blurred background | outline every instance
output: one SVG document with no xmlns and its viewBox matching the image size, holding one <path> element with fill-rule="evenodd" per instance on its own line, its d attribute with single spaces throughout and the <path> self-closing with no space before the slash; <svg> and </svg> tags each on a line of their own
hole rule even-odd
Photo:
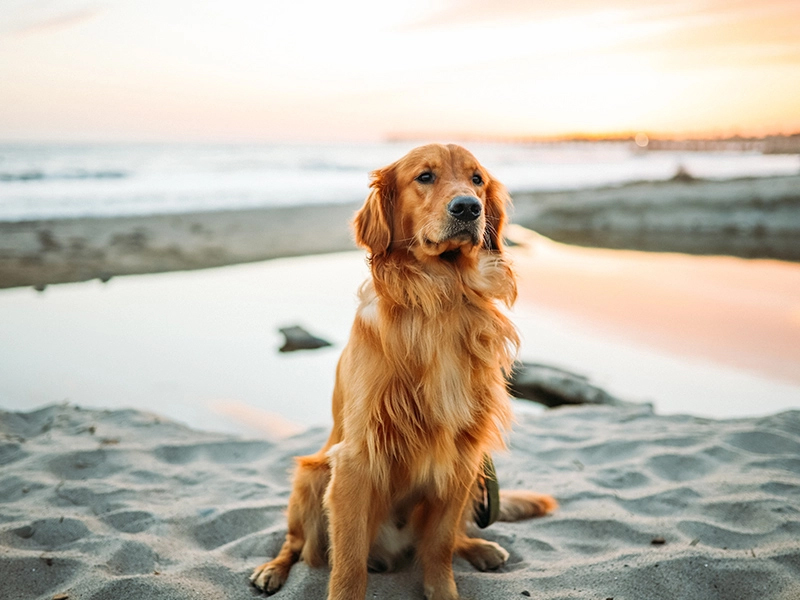
<svg viewBox="0 0 800 600">
<path fill-rule="evenodd" d="M 521 358 L 583 375 L 622 399 L 653 402 L 658 410 L 722 417 L 764 414 L 800 404 L 800 4 L 793 0 L 656 2 L 569 0 L 558 3 L 530 1 L 336 2 L 0 0 L 0 408 L 26 410 L 53 402 L 153 410 L 199 427 L 276 435 L 327 422 L 334 366 L 352 319 L 355 289 L 368 272 L 347 228 L 350 216 L 366 195 L 369 171 L 394 161 L 420 142 L 456 142 L 466 146 L 513 194 L 512 221 L 541 235 L 514 230 L 522 292 L 515 317 L 524 337 Z M 302 324 L 333 342 L 333 347 L 291 355 L 278 354 L 280 326 Z"/>
</svg>

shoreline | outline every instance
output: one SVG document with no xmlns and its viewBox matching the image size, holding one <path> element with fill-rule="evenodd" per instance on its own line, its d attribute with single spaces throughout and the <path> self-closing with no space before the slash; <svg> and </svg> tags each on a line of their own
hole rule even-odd
<svg viewBox="0 0 800 600">
<path fill-rule="evenodd" d="M 122 275 L 201 269 L 285 257 L 355 250 L 349 224 L 361 202 L 151 215 L 147 216 L 90 217 L 0 222 L 0 289 L 30 285 L 40 289 L 51 284 L 111 278 Z M 652 251 L 675 251 L 698 255 L 715 254 L 800 262 L 800 175 L 721 181 L 704 180 L 631 183 L 620 187 L 558 192 L 515 192 L 511 221 L 559 241 L 585 246 Z"/>
<path fill-rule="evenodd" d="M 763 258 L 799 262 L 800 255 L 800 175 L 720 180 L 696 179 L 686 176 L 663 182 L 633 182 L 623 185 L 587 190 L 518 193 L 514 195 L 513 221 L 557 241 L 582 246 L 660 252 L 678 252 L 696 255 L 726 255 L 744 258 Z"/>
<path fill-rule="evenodd" d="M 4 335 L 13 342 L 0 363 L 0 404 L 20 411 L 65 400 L 92 407 L 131 407 L 158 412 L 200 428 L 278 435 L 296 425 L 303 427 L 329 423 L 335 366 L 351 329 L 358 288 L 369 273 L 363 251 L 288 258 L 211 269 L 115 278 L 105 285 L 97 280 L 48 288 L 43 294 L 26 287 L 0 291 Z M 650 402 L 663 414 L 688 413 L 712 418 L 763 415 L 798 406 L 800 362 L 792 342 L 800 333 L 800 320 L 782 308 L 799 298 L 800 265 L 771 261 L 781 269 L 751 283 L 754 289 L 741 291 L 751 275 L 760 275 L 763 264 L 759 261 L 590 250 L 565 246 L 512 226 L 507 233 L 521 244 L 509 250 L 519 277 L 519 296 L 511 314 L 521 336 L 520 361 L 553 366 L 589 378 L 590 382 L 623 401 Z M 334 345 L 311 352 L 279 353 L 284 340 L 278 329 L 297 324 Z M 733 288 L 716 286 L 717 264 L 734 267 Z M 747 302 L 741 316 L 728 318 L 739 296 Z M 783 343 L 775 346 L 771 335 L 777 331 Z M 515 401 L 515 407 L 525 410 L 531 403 Z M 770 298 L 766 306 L 760 305 L 765 293 Z"/>
<path fill-rule="evenodd" d="M 79 217 L 62 219 L 0 222 L 0 289 L 24 286 L 43 287 L 50 284 L 76 282 L 97 279 L 105 281 L 115 276 L 192 270 L 247 263 L 277 258 L 328 253 L 355 249 L 348 224 L 359 204 L 353 203 L 167 214 L 111 217 Z"/>
</svg>

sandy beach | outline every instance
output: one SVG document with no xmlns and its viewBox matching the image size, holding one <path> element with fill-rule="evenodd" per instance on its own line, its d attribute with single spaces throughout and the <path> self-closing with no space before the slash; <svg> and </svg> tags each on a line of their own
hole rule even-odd
<svg viewBox="0 0 800 600">
<path fill-rule="evenodd" d="M 458 557 L 454 562 L 457 583 L 464 598 L 617 599 L 717 598 L 726 600 L 793 599 L 800 595 L 800 465 L 800 413 L 795 411 L 758 419 L 711 421 L 687 416 L 661 417 L 642 407 L 560 408 L 539 416 L 521 416 L 510 441 L 510 451 L 495 457 L 501 486 L 537 489 L 555 495 L 562 506 L 553 516 L 521 523 L 492 525 L 483 535 L 507 547 L 512 558 L 496 572 L 480 573 Z M 11 600 L 152 598 L 210 600 L 257 597 L 247 580 L 252 567 L 277 551 L 284 536 L 291 456 L 314 451 L 326 438 L 325 430 L 316 429 L 274 444 L 261 439 L 197 432 L 152 414 L 132 410 L 96 411 L 61 405 L 26 413 L 0 413 L 2 465 L 0 484 L 0 597 Z M 421 571 L 415 565 L 389 575 L 370 575 L 367 598 L 422 599 Z M 296 566 L 278 599 L 324 598 L 328 570 Z"/>
<path fill-rule="evenodd" d="M 399 571 L 369 574 L 365 597 L 340 600 L 609 600 L 800 600 L 800 0 L 675 2 L 454 2 L 125 2 L 0 0 L 0 600 L 254 600 L 268 597 L 249 580 L 257 566 L 279 560 L 254 578 L 280 600 L 324 600 L 332 573 L 308 553 L 287 573 L 274 570 L 298 558 L 294 522 L 321 485 L 325 465 L 310 459 L 331 436 L 329 475 L 336 576 L 360 594 L 364 584 L 346 563 L 364 553 L 358 538 L 381 518 L 372 567 L 398 559 Z M 441 508 L 473 483 L 487 492 L 480 513 L 511 519 L 546 507 L 544 517 L 466 529 L 492 543 L 454 543 L 468 560 L 447 554 L 453 513 Z M 493 449 L 477 482 L 442 463 L 478 458 L 486 443 Z M 297 457 L 320 477 L 294 495 L 290 538 L 287 515 Z M 424 532 L 420 559 L 403 559 L 411 528 Z M 302 525 L 307 542 L 325 537 L 325 526 L 313 515 Z M 507 495 L 498 512 L 491 463 L 501 488 L 547 496 Z M 393 503 L 370 492 L 370 480 L 399 495 Z M 386 469 L 375 461 L 375 447 L 388 453 Z"/>
<path fill-rule="evenodd" d="M 354 203 L 222 211 L 215 211 L 137 216 L 99 217 L 0 222 L 0 288 L 23 286 L 45 286 L 50 284 L 98 279 L 106 280 L 113 276 L 198 269 L 265 260 L 273 258 L 341 251 L 353 248 L 349 228 L 349 219 L 358 206 Z"/>
<path fill-rule="evenodd" d="M 326 438 L 334 367 L 351 325 L 356 289 L 367 273 L 363 252 L 350 251 L 188 271 L 116 277 L 102 284 L 93 270 L 86 282 L 0 290 L 0 466 L 0 598 L 27 600 L 139 598 L 256 598 L 246 579 L 253 567 L 276 552 L 285 534 L 291 456 L 315 451 Z M 513 401 L 517 421 L 508 452 L 495 457 L 501 485 L 552 493 L 562 505 L 556 515 L 527 523 L 494 525 L 484 534 L 510 550 L 511 561 L 497 572 L 479 573 L 456 558 L 456 579 L 464 598 L 648 598 L 793 599 L 800 595 L 800 466 L 800 371 L 800 263 L 567 247 L 521 228 L 508 229 L 521 287 L 513 316 L 522 336 L 521 359 L 577 372 L 630 405 L 544 409 L 523 401 Z M 313 220 L 320 253 L 349 243 L 345 227 L 329 226 L 316 213 L 282 229 L 280 220 L 253 221 L 228 258 L 246 261 L 247 244 L 266 224 L 289 241 L 291 229 Z M 421 573 L 413 566 L 395 574 L 370 576 L 368 598 L 422 598 Z M 279 598 L 323 598 L 328 571 L 299 564 Z M 311 352 L 281 355 L 278 328 L 299 323 L 334 345 Z M 164 242 L 182 227 L 181 243 L 202 238 L 191 221 L 162 221 Z M 109 241 L 113 229 L 99 231 L 95 239 Z M 203 266 L 204 249 L 188 252 Z M 296 246 L 279 250 L 286 255 L 305 253 Z M 235 227 L 216 240 L 239 235 Z"/>
<path fill-rule="evenodd" d="M 681 252 L 703 255 L 725 255 L 798 261 L 800 257 L 800 246 L 797 242 L 800 228 L 800 175 L 763 178 L 735 178 L 723 180 L 694 179 L 688 172 L 669 181 L 640 181 L 594 189 L 547 192 L 522 192 L 515 194 L 514 221 L 558 241 L 592 247 L 641 250 L 659 252 Z"/>
<path fill-rule="evenodd" d="M 0 288 L 38 286 L 95 279 L 106 280 L 114 276 L 208 268 L 292 256 L 345 251 L 354 248 L 349 228 L 349 219 L 364 199 L 354 196 L 352 202 L 223 210 L 192 211 L 118 216 L 75 216 L 57 219 L 0 220 Z M 597 247 L 800 261 L 800 192 L 800 175 L 724 180 L 677 180 L 634 182 L 619 186 L 555 192 L 515 192 L 511 221 L 563 242 Z"/>
</svg>

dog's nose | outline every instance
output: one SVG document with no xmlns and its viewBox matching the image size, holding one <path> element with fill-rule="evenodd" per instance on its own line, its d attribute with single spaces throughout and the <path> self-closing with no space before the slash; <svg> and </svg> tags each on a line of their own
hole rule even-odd
<svg viewBox="0 0 800 600">
<path fill-rule="evenodd" d="M 482 206 L 479 200 L 472 196 L 457 196 L 448 204 L 447 209 L 451 216 L 461 221 L 474 221 L 479 217 L 482 211 Z"/>
</svg>

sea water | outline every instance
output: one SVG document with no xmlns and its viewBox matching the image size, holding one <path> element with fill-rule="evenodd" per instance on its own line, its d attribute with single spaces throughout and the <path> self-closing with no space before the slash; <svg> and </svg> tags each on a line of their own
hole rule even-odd
<svg viewBox="0 0 800 600">
<path fill-rule="evenodd" d="M 400 141 L 382 143 L 310 144 L 0 144 L 0 221 L 89 216 L 136 215 L 358 201 L 366 195 L 370 172 L 399 158 L 418 143 Z M 645 151 L 630 142 L 566 142 L 558 143 L 465 143 L 484 165 L 513 192 L 590 188 L 643 180 L 665 180 L 674 176 L 679 168 L 698 178 L 722 179 L 797 174 L 800 170 L 800 158 L 796 155 L 764 155 L 758 152 L 701 152 Z"/>
</svg>

